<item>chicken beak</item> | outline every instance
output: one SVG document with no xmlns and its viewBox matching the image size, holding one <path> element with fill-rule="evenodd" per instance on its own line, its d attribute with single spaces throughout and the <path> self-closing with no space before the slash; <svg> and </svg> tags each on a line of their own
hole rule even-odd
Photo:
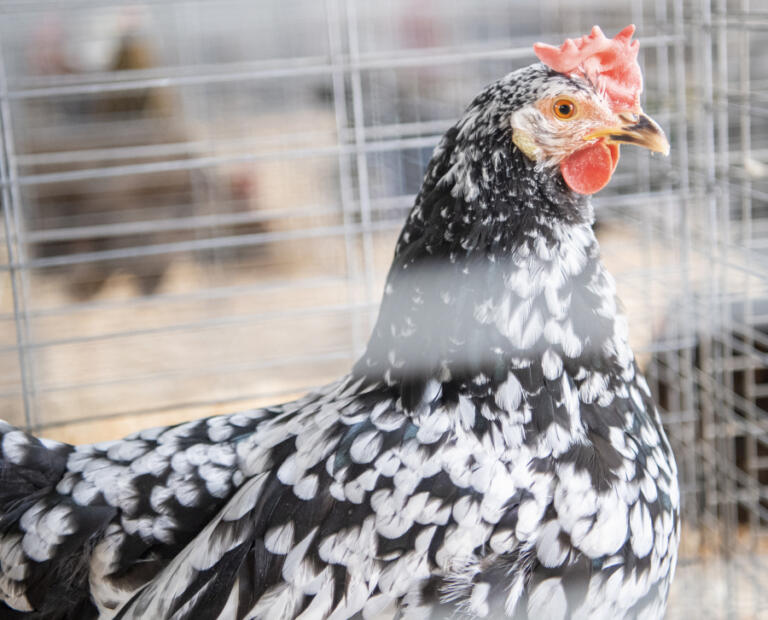
<svg viewBox="0 0 768 620">
<path fill-rule="evenodd" d="M 622 123 L 617 126 L 603 129 L 593 132 L 586 137 L 586 141 L 602 138 L 608 143 L 631 144 L 644 147 L 652 151 L 661 153 L 665 156 L 669 154 L 670 146 L 665 134 L 658 124 L 645 114 L 641 113 L 637 115 L 620 115 L 619 117 Z"/>
</svg>

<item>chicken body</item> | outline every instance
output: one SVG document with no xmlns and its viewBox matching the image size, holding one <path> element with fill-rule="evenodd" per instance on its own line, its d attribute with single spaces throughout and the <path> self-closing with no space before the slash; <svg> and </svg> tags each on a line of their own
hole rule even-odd
<svg viewBox="0 0 768 620">
<path fill-rule="evenodd" d="M 59 618 L 441 618 L 453 614 L 497 618 L 661 618 L 677 559 L 679 494 L 674 460 L 649 391 L 628 345 L 626 320 L 617 310 L 614 282 L 600 261 L 589 197 L 572 190 L 558 165 L 557 138 L 532 131 L 537 103 L 560 97 L 602 103 L 589 81 L 535 63 L 487 87 L 441 140 L 397 245 L 380 312 L 366 352 L 348 376 L 294 403 L 145 431 L 119 441 L 79 447 L 36 439 L 9 426 L 3 427 L 0 502 L 0 598 L 6 602 L 2 617 Z"/>
</svg>

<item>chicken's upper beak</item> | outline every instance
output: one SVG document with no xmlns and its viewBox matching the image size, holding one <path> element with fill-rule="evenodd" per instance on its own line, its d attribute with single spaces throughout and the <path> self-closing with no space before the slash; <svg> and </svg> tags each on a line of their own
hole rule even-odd
<svg viewBox="0 0 768 620">
<path fill-rule="evenodd" d="M 590 140 L 602 138 L 611 143 L 624 143 L 637 145 L 665 155 L 669 155 L 670 145 L 662 129 L 649 117 L 644 114 L 635 115 L 623 114 L 619 116 L 621 122 L 616 126 L 599 130 L 588 135 L 584 140 Z"/>
</svg>

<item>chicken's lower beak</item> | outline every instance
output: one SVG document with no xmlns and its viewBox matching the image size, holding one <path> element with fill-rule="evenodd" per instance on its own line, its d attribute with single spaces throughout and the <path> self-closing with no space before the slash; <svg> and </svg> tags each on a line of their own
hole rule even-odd
<svg viewBox="0 0 768 620">
<path fill-rule="evenodd" d="M 589 140 L 602 138 L 611 143 L 619 143 L 632 144 L 650 149 L 668 156 L 670 148 L 669 143 L 662 129 L 649 117 L 642 113 L 633 118 L 622 116 L 622 120 L 631 121 L 626 125 L 603 129 L 592 133 L 584 139 Z"/>
</svg>

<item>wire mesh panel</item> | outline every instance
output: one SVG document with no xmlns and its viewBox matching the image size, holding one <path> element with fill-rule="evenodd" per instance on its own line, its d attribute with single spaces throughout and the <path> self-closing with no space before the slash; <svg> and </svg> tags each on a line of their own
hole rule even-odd
<svg viewBox="0 0 768 620">
<path fill-rule="evenodd" d="M 686 44 L 691 48 L 686 84 L 689 155 L 686 235 L 690 246 L 690 272 L 687 302 L 671 302 L 672 312 L 683 312 L 693 327 L 691 342 L 653 357 L 649 371 L 655 375 L 661 401 L 670 411 L 667 416 L 681 464 L 681 479 L 688 490 L 685 514 L 689 527 L 688 543 L 726 556 L 722 563 L 711 563 L 705 571 L 688 571 L 690 594 L 720 617 L 759 617 L 768 613 L 765 589 L 768 462 L 765 389 L 766 351 L 766 264 L 764 251 L 766 190 L 765 147 L 767 125 L 765 89 L 768 72 L 765 51 L 768 21 L 764 12 L 746 2 L 695 2 L 686 8 Z M 679 388 L 681 373 L 691 379 L 689 395 Z M 669 335 L 661 330 L 659 340 Z"/>
<path fill-rule="evenodd" d="M 482 86 L 534 60 L 531 43 L 581 35 L 597 22 L 610 35 L 633 21 L 638 27 L 645 78 L 644 109 L 664 126 L 673 147 L 669 159 L 626 148 L 611 184 L 595 198 L 598 237 L 629 317 L 632 344 L 660 404 L 679 461 L 684 507 L 684 544 L 669 616 L 686 618 L 694 607 L 716 617 L 754 617 L 768 612 L 762 555 L 766 545 L 768 462 L 768 301 L 765 245 L 768 234 L 768 79 L 766 14 L 746 1 L 546 2 L 359 2 L 354 0 L 164 1 L 142 3 L 7 1 L 0 5 L 0 180 L 3 211 L 0 287 L 0 417 L 51 437 L 79 443 L 120 436 L 138 428 L 282 400 L 343 374 L 364 348 L 396 238 L 437 140 Z"/>
</svg>

